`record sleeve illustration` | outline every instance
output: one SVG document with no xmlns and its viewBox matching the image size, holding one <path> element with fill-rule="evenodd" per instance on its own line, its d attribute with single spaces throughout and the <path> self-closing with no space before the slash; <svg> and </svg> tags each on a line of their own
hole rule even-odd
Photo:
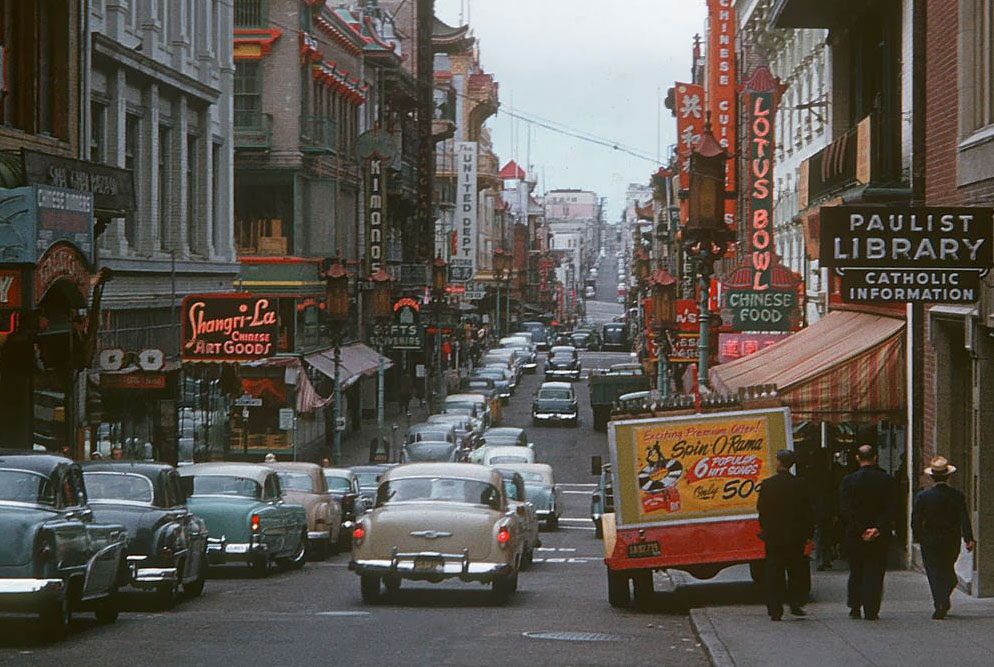
<svg viewBox="0 0 994 667">
<path fill-rule="evenodd" d="M 683 465 L 677 460 L 668 458 L 663 454 L 658 441 L 646 449 L 645 456 L 645 464 L 638 472 L 637 476 L 640 492 L 643 511 L 648 512 L 664 509 L 668 513 L 680 511 L 681 505 L 680 494 L 676 487 L 683 474 Z"/>
</svg>

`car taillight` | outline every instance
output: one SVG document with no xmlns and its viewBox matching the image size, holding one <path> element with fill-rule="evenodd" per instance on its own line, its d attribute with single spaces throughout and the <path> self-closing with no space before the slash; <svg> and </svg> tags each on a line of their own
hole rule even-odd
<svg viewBox="0 0 994 667">
<path fill-rule="evenodd" d="M 259 532 L 260 528 L 260 519 L 258 514 L 252 514 L 250 521 L 250 528 L 253 533 Z"/>
<path fill-rule="evenodd" d="M 500 528 L 497 535 L 497 539 L 498 543 L 502 546 L 506 546 L 510 540 L 510 532 L 506 526 Z"/>
<path fill-rule="evenodd" d="M 361 544 L 366 534 L 366 532 L 362 525 L 356 525 L 354 528 L 352 533 L 353 541 L 356 545 Z"/>
</svg>

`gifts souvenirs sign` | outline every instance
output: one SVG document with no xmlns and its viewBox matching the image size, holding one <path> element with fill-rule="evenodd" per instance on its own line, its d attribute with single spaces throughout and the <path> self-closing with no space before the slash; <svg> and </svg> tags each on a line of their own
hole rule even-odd
<svg viewBox="0 0 994 667">
<path fill-rule="evenodd" d="M 236 295 L 190 295 L 184 299 L 182 309 L 183 316 L 182 329 L 183 334 L 182 361 L 219 362 L 247 362 L 259 360 L 276 354 L 279 335 L 277 302 L 270 298 L 240 294 Z"/>
<path fill-rule="evenodd" d="M 821 265 L 831 267 L 842 280 L 842 300 L 851 303 L 885 303 L 918 302 L 973 303 L 980 297 L 979 281 L 994 264 L 994 209 L 970 207 L 823 207 L 820 211 L 822 233 L 820 255 Z"/>
</svg>

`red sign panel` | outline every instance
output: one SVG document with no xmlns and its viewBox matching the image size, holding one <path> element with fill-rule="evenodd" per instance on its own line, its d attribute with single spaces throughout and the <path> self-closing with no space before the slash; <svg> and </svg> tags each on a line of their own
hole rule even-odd
<svg viewBox="0 0 994 667">
<path fill-rule="evenodd" d="M 679 170 L 679 185 L 682 190 L 689 190 L 689 162 L 690 154 L 699 144 L 704 123 L 704 90 L 702 86 L 694 84 L 676 83 L 675 88 L 675 111 L 677 119 L 678 146 L 677 159 Z M 683 199 L 680 203 L 680 221 L 683 225 L 688 221 L 689 199 Z"/>
<path fill-rule="evenodd" d="M 751 354 L 766 348 L 791 335 L 786 333 L 738 333 L 726 334 L 719 334 L 719 363 L 726 363 Z"/>
<path fill-rule="evenodd" d="M 49 288 L 58 280 L 67 280 L 75 286 L 84 301 L 88 301 L 90 292 L 90 275 L 87 261 L 80 251 L 73 245 L 67 242 L 57 242 L 48 248 L 39 260 L 34 271 L 34 289 L 33 293 L 35 305 L 39 304 L 46 294 Z"/>
<path fill-rule="evenodd" d="M 101 373 L 100 378 L 100 389 L 115 390 L 161 390 L 167 388 L 167 378 L 164 373 L 148 372 L 134 372 L 130 373 Z"/>
<path fill-rule="evenodd" d="M 246 362 L 260 360 L 276 354 L 279 338 L 279 329 L 277 303 L 274 298 L 253 296 L 241 294 L 226 295 L 190 295 L 184 299 L 182 311 L 182 360 L 187 361 L 214 362 Z"/>
<path fill-rule="evenodd" d="M 15 308 L 20 307 L 22 303 L 21 284 L 21 275 L 19 271 L 0 271 L 0 308 Z"/>
<path fill-rule="evenodd" d="M 708 0 L 709 31 L 708 52 L 708 107 L 711 112 L 712 133 L 729 155 L 737 152 L 735 128 L 736 110 L 735 27 L 735 14 L 732 0 Z M 735 161 L 733 156 L 726 163 L 726 191 L 734 191 L 736 182 Z M 734 227 L 736 199 L 725 199 L 725 223 Z"/>
</svg>

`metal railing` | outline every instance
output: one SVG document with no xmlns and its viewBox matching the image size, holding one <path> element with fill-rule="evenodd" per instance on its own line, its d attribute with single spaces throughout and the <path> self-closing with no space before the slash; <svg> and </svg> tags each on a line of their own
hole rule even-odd
<svg viewBox="0 0 994 667">
<path fill-rule="evenodd" d="M 236 112 L 234 116 L 234 145 L 236 149 L 255 150 L 269 150 L 271 146 L 272 124 L 272 114 Z"/>
<path fill-rule="evenodd" d="M 337 126 L 335 122 L 327 118 L 314 116 L 300 116 L 300 147 L 303 152 L 322 152 L 331 153 L 335 152 L 337 137 Z"/>
<path fill-rule="evenodd" d="M 233 8 L 233 24 L 235 28 L 258 28 L 267 27 L 268 11 L 267 0 L 235 0 Z"/>
</svg>

